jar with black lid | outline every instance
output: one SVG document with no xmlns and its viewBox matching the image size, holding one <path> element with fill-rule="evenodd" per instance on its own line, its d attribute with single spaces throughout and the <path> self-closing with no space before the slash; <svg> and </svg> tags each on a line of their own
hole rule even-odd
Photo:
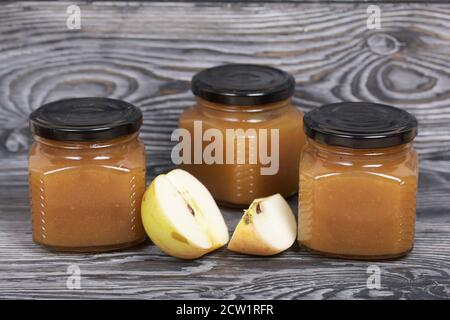
<svg viewBox="0 0 450 320">
<path fill-rule="evenodd" d="M 104 98 L 77 98 L 48 103 L 30 114 L 30 126 L 35 141 L 30 150 L 29 157 L 29 178 L 33 237 L 34 241 L 51 249 L 70 251 L 95 252 L 119 249 L 140 243 L 146 238 L 141 221 L 140 204 L 145 188 L 145 178 L 146 166 L 144 145 L 139 139 L 138 135 L 142 120 L 142 113 L 138 108 L 124 101 Z"/>
<path fill-rule="evenodd" d="M 412 142 L 417 133 L 417 120 L 406 111 L 386 105 L 362 102 L 346 102 L 322 106 L 307 113 L 304 118 L 304 128 L 308 138 L 300 163 L 299 220 L 299 242 L 310 250 L 331 256 L 360 259 L 381 259 L 398 257 L 407 253 L 413 248 L 418 174 L 418 159 L 413 147 Z"/>
<path fill-rule="evenodd" d="M 210 191 L 216 200 L 222 204 L 239 207 L 248 206 L 254 199 L 278 193 L 286 197 L 296 193 L 298 189 L 298 165 L 301 149 L 306 141 L 302 127 L 302 114 L 291 102 L 295 87 L 295 79 L 286 72 L 269 66 L 242 64 L 229 64 L 215 67 L 201 71 L 192 78 L 191 88 L 196 100 L 196 104 L 184 112 L 179 119 L 179 127 L 190 135 L 192 149 L 185 149 L 181 166 L 199 179 Z M 221 144 L 214 144 L 220 140 Z"/>
</svg>

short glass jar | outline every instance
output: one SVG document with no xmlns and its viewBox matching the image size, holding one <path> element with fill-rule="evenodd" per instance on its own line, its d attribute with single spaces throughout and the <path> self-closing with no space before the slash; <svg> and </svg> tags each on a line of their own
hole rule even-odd
<svg viewBox="0 0 450 320">
<path fill-rule="evenodd" d="M 286 197 L 295 194 L 298 190 L 298 165 L 301 150 L 306 140 L 302 126 L 302 113 L 292 105 L 291 100 L 295 85 L 293 77 L 284 71 L 266 66 L 233 64 L 220 66 L 204 70 L 193 77 L 192 87 L 197 103 L 182 114 L 179 120 L 179 128 L 187 131 L 191 137 L 191 147 L 187 161 L 182 162 L 181 167 L 195 176 L 204 184 L 219 203 L 229 206 L 242 207 L 248 206 L 255 198 L 263 197 L 278 193 Z M 211 160 L 204 156 L 211 148 L 211 143 L 222 139 L 223 143 L 214 152 Z"/>
<path fill-rule="evenodd" d="M 417 120 L 404 110 L 384 105 L 360 102 L 358 103 L 337 103 L 317 108 L 305 115 L 304 124 L 308 138 L 308 142 L 302 154 L 300 166 L 299 217 L 299 243 L 311 250 L 329 256 L 358 259 L 383 259 L 399 257 L 408 253 L 413 248 L 415 223 L 416 197 L 418 177 L 418 159 L 411 143 L 417 133 Z"/>
<path fill-rule="evenodd" d="M 136 107 L 123 101 L 103 98 L 78 98 L 53 102 L 40 107 L 30 115 L 30 125 L 35 141 L 30 150 L 29 157 L 29 177 L 33 240 L 38 243 L 52 249 L 66 251 L 93 252 L 114 250 L 132 246 L 145 240 L 146 236 L 141 222 L 140 207 L 141 199 L 145 189 L 145 179 L 146 165 L 144 144 L 138 139 L 138 131 L 142 122 L 142 112 Z"/>
</svg>

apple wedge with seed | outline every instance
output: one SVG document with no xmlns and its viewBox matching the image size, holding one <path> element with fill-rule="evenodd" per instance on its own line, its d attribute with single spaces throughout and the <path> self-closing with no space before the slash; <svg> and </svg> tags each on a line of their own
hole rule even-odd
<svg viewBox="0 0 450 320">
<path fill-rule="evenodd" d="M 297 233 L 297 227 L 294 215 L 289 205 L 279 193 L 271 196 L 254 200 L 250 206 L 245 212 L 236 228 L 228 245 L 229 250 L 246 254 L 267 256 L 277 254 L 291 247 L 295 241 Z"/>
<path fill-rule="evenodd" d="M 192 175 L 182 169 L 175 169 L 166 174 L 159 175 L 155 178 L 143 196 L 142 205 L 142 219 L 145 230 L 152 241 L 164 252 L 172 256 L 184 259 L 194 259 L 223 246 L 228 242 L 229 238 L 228 230 L 219 208 L 206 187 Z"/>
</svg>

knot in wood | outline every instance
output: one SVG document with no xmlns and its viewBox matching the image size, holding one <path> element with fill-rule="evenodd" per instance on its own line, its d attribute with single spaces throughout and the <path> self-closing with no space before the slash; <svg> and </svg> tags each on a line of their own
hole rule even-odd
<svg viewBox="0 0 450 320">
<path fill-rule="evenodd" d="M 388 55 L 395 54 L 399 49 L 400 45 L 397 39 L 389 34 L 381 33 L 377 33 L 369 36 L 366 41 L 368 48 L 374 53 L 380 55 Z"/>
</svg>

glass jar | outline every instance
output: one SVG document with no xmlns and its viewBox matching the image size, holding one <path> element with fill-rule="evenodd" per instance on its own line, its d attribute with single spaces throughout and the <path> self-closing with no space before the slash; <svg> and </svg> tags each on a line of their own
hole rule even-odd
<svg viewBox="0 0 450 320">
<path fill-rule="evenodd" d="M 87 252 L 94 252 L 120 249 L 142 242 L 146 237 L 141 221 L 140 208 L 141 199 L 145 189 L 145 179 L 146 165 L 144 144 L 138 139 L 138 131 L 142 122 L 142 113 L 137 107 L 123 101 L 103 98 L 80 98 L 52 102 L 41 107 L 30 115 L 30 125 L 35 141 L 30 150 L 29 157 L 29 177 L 33 240 L 42 245 L 55 250 Z"/>
<path fill-rule="evenodd" d="M 302 113 L 290 103 L 294 90 L 295 82 L 292 76 L 283 71 L 266 66 L 248 65 L 224 65 L 202 71 L 193 77 L 192 88 L 197 103 L 182 114 L 179 120 L 179 127 L 191 137 L 191 148 L 182 157 L 181 167 L 195 176 L 204 184 L 219 203 L 229 206 L 242 207 L 248 206 L 254 199 L 278 193 L 286 197 L 295 194 L 298 190 L 298 166 L 301 149 L 305 143 L 305 137 L 302 126 Z M 211 144 L 220 140 L 224 142 L 210 155 Z"/>
<path fill-rule="evenodd" d="M 313 110 L 305 115 L 304 124 L 308 139 L 307 144 L 302 154 L 300 166 L 299 219 L 299 243 L 311 250 L 329 256 L 359 259 L 382 259 L 398 257 L 406 254 L 413 248 L 415 223 L 416 197 L 418 174 L 418 159 L 411 143 L 417 133 L 417 120 L 404 110 L 384 105 L 360 102 L 331 104 Z"/>
</svg>

